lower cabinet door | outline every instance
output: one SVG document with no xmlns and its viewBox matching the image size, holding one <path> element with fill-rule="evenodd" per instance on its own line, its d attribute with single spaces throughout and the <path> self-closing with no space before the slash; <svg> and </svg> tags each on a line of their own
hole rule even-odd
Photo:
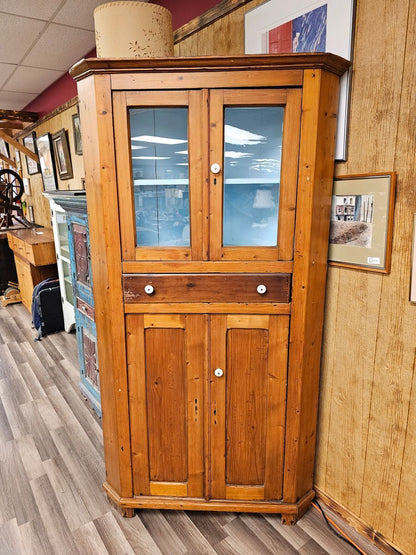
<svg viewBox="0 0 416 555">
<path fill-rule="evenodd" d="M 203 315 L 185 315 L 133 314 L 126 317 L 131 439 L 134 491 L 134 495 L 152 495 L 182 497 L 204 497 L 204 384 L 206 380 L 207 340 L 207 317 Z"/>
<path fill-rule="evenodd" d="M 218 499 L 251 500 L 280 500 L 282 496 L 282 482 L 286 400 L 287 356 L 289 317 L 280 315 L 211 315 L 210 411 L 211 465 L 211 498 Z"/>
<path fill-rule="evenodd" d="M 289 317 L 269 315 L 129 314 L 126 319 L 132 461 L 135 495 L 148 495 L 238 500 L 281 500 L 282 486 L 286 400 L 287 358 Z"/>
</svg>

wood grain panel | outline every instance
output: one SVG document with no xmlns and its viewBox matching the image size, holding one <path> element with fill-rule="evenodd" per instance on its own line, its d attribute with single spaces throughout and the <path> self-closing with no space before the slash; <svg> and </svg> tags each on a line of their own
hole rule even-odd
<svg viewBox="0 0 416 555">
<path fill-rule="evenodd" d="M 147 328 L 145 334 L 146 370 L 146 379 L 149 449 L 149 468 L 151 481 L 176 482 L 186 482 L 188 473 L 187 462 L 186 391 L 185 332 L 179 329 L 151 329 Z"/>
<path fill-rule="evenodd" d="M 187 275 L 183 274 L 155 274 L 151 275 L 123 275 L 124 297 L 126 303 L 149 302 L 159 303 L 172 302 L 227 302 L 231 297 L 236 302 L 262 302 L 269 303 L 273 302 L 286 303 L 290 302 L 290 275 L 284 274 L 279 275 L 265 274 L 254 275 L 248 274 L 212 274 L 208 275 L 198 274 Z M 150 284 L 154 289 L 154 293 L 150 295 L 145 292 L 145 287 Z M 264 285 L 267 289 L 263 295 L 257 291 L 257 285 Z"/>
<path fill-rule="evenodd" d="M 269 345 L 268 331 L 263 329 L 230 329 L 227 335 L 227 365 L 226 369 L 227 393 L 227 447 L 226 480 L 228 484 L 239 485 L 264 485 L 267 408 L 267 364 Z"/>
<path fill-rule="evenodd" d="M 313 486 L 315 433 L 314 425 L 317 415 L 318 390 L 324 303 L 318 292 L 325 286 L 333 164 L 331 157 L 334 152 L 337 103 L 337 86 L 335 77 L 331 74 L 315 71 L 305 71 L 304 89 L 302 103 L 303 112 L 299 161 L 298 202 L 295 235 L 294 258 L 294 275 L 292 296 L 294 304 L 291 325 L 288 384 L 287 419 L 287 436 L 291 439 L 286 443 L 285 454 L 284 501 L 293 500 Z M 332 153 L 330 157 L 322 156 L 323 152 Z"/>
</svg>

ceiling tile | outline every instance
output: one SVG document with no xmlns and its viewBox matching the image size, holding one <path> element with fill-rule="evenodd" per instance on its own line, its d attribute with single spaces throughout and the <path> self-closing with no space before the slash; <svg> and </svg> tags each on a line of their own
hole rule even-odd
<svg viewBox="0 0 416 555">
<path fill-rule="evenodd" d="M 4 84 L 16 68 L 18 66 L 11 64 L 0 63 L 0 87 L 4 85 Z"/>
<path fill-rule="evenodd" d="M 45 28 L 46 24 L 41 21 L 1 13 L 0 51 L 0 62 L 12 63 L 19 63 L 34 41 L 40 35 L 41 31 Z"/>
<path fill-rule="evenodd" d="M 63 0 L 13 0 L 12 2 L 9 0 L 0 0 L 0 12 L 4 12 L 17 15 L 38 19 L 49 20 L 63 2 Z"/>
<path fill-rule="evenodd" d="M 67 0 L 65 4 L 53 19 L 54 22 L 64 24 L 94 31 L 94 21 L 93 14 L 95 7 L 103 3 L 103 0 Z"/>
<path fill-rule="evenodd" d="M 35 93 L 39 94 L 55 81 L 62 75 L 61 71 L 20 66 L 3 87 L 9 91 L 14 91 L 28 93 Z"/>
<path fill-rule="evenodd" d="M 86 55 L 95 45 L 94 32 L 56 24 L 50 24 L 29 53 L 22 62 L 23 65 L 36 67 L 66 71 L 77 61 Z"/>
<path fill-rule="evenodd" d="M 6 110 L 21 110 L 29 103 L 36 98 L 37 94 L 17 93 L 16 92 L 0 91 L 0 105 L 1 109 Z"/>
</svg>

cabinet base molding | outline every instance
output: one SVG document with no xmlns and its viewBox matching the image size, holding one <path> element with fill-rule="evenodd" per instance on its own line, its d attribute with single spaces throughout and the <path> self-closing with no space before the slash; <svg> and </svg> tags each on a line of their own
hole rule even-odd
<svg viewBox="0 0 416 555">
<path fill-rule="evenodd" d="M 196 498 L 172 498 L 152 496 L 144 496 L 128 498 L 120 497 L 114 489 L 105 481 L 103 487 L 110 501 L 123 516 L 130 517 L 134 516 L 134 509 L 184 510 L 209 511 L 241 512 L 281 514 L 281 519 L 283 524 L 294 525 L 305 513 L 309 508 L 315 496 L 315 492 L 311 490 L 296 503 L 248 501 L 216 500 L 207 500 Z"/>
</svg>

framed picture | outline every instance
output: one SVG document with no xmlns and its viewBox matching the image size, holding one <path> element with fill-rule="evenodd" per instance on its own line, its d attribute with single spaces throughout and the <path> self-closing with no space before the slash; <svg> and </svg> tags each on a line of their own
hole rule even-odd
<svg viewBox="0 0 416 555">
<path fill-rule="evenodd" d="M 36 139 L 40 166 L 44 188 L 45 191 L 56 190 L 57 186 L 55 164 L 52 148 L 51 134 L 47 133 Z"/>
<path fill-rule="evenodd" d="M 31 196 L 31 191 L 30 182 L 29 178 L 23 178 L 24 191 L 25 195 L 30 196 Z"/>
<path fill-rule="evenodd" d="M 23 138 L 23 145 L 30 150 L 36 154 L 38 154 L 37 146 L 36 141 L 36 135 L 34 131 L 31 134 Z M 26 161 L 27 171 L 29 175 L 33 175 L 40 172 L 40 165 L 36 162 L 30 158 L 26 156 Z"/>
<path fill-rule="evenodd" d="M 329 247 L 329 264 L 333 265 L 386 273 L 390 273 L 396 174 L 394 173 L 342 176 L 335 178 L 332 199 Z"/>
<path fill-rule="evenodd" d="M 0 138 L 0 153 L 4 156 L 8 158 L 10 158 L 8 144 L 3 140 L 5 139 Z"/>
<path fill-rule="evenodd" d="M 272 53 L 308 52 L 330 52 L 351 61 L 354 25 L 354 15 L 355 4 L 354 0 L 285 0 L 270 0 L 245 14 L 245 54 Z M 347 139 L 350 85 L 350 72 L 346 72 L 341 78 L 335 158 L 339 160 L 347 160 Z"/>
<path fill-rule="evenodd" d="M 68 143 L 67 136 L 65 129 L 62 129 L 56 133 L 52 135 L 52 140 L 54 153 L 58 172 L 60 179 L 69 179 L 73 177 L 73 173 L 71 160 Z"/>
<path fill-rule="evenodd" d="M 28 219 L 31 223 L 35 223 L 34 216 L 33 206 L 29 205 L 27 207 L 27 211 Z"/>
<path fill-rule="evenodd" d="M 82 141 L 80 125 L 80 121 L 79 114 L 77 113 L 72 115 L 73 131 L 75 149 L 75 153 L 78 155 L 82 155 Z"/>
</svg>

